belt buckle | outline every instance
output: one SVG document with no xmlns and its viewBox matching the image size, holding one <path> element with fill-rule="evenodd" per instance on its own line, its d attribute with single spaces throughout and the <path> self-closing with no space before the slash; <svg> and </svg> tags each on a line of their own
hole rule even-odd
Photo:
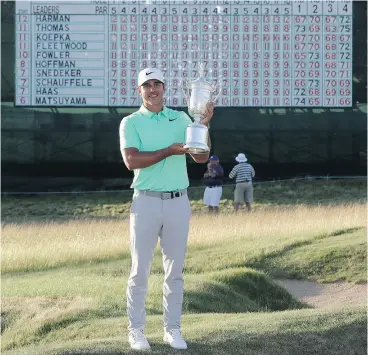
<svg viewBox="0 0 368 355">
<path fill-rule="evenodd" d="M 163 192 L 161 196 L 161 199 L 164 200 L 176 198 L 182 196 L 182 193 L 179 191 L 172 191 L 170 192 Z"/>
<path fill-rule="evenodd" d="M 166 200 L 171 199 L 171 193 L 169 192 L 162 192 L 161 195 L 161 200 Z"/>
</svg>

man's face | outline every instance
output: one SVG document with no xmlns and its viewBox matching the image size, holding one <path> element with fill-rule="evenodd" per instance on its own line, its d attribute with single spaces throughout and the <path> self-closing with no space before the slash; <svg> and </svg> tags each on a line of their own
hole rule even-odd
<svg viewBox="0 0 368 355">
<path fill-rule="evenodd" d="M 139 93 L 142 97 L 144 105 L 147 106 L 147 105 L 152 106 L 163 105 L 164 95 L 165 90 L 164 85 L 163 83 L 157 80 L 153 79 L 147 81 L 139 87 L 138 86 L 138 91 Z"/>
<path fill-rule="evenodd" d="M 215 166 L 218 164 L 218 160 L 210 160 L 210 166 L 214 167 Z"/>
</svg>

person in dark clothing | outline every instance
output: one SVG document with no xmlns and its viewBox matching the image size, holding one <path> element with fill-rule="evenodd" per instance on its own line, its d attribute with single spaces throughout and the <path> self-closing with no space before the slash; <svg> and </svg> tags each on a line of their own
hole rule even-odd
<svg viewBox="0 0 368 355">
<path fill-rule="evenodd" d="M 204 175 L 204 180 L 206 187 L 204 193 L 203 201 L 205 205 L 207 205 L 210 213 L 214 212 L 217 213 L 219 212 L 219 205 L 222 195 L 222 189 L 224 172 L 222 167 L 219 163 L 219 159 L 217 155 L 213 155 L 209 158 L 209 162 L 207 166 L 207 169 Z"/>
</svg>

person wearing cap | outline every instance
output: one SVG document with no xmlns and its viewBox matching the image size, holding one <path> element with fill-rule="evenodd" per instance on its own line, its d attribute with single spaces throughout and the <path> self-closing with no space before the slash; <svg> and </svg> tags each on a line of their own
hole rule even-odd
<svg viewBox="0 0 368 355">
<path fill-rule="evenodd" d="M 253 202 L 253 186 L 252 181 L 255 175 L 255 170 L 251 164 L 247 163 L 247 159 L 244 153 L 239 153 L 235 159 L 238 163 L 232 170 L 229 175 L 229 178 L 236 180 L 236 186 L 234 192 L 234 208 L 236 213 L 239 208 L 240 204 L 246 204 L 247 210 L 250 212 L 252 209 L 251 203 Z"/>
<path fill-rule="evenodd" d="M 224 173 L 222 166 L 219 163 L 219 159 L 217 155 L 212 155 L 209 159 L 207 166 L 207 170 L 204 175 L 204 180 L 206 187 L 204 193 L 203 202 L 208 208 L 210 213 L 214 212 L 217 213 L 219 212 L 219 205 L 222 195 L 222 190 L 223 180 L 222 180 Z"/>
<path fill-rule="evenodd" d="M 163 290 L 163 307 L 164 341 L 176 349 L 186 349 L 187 345 L 180 332 L 183 295 L 183 268 L 186 251 L 191 211 L 187 190 L 189 183 L 186 162 L 187 149 L 185 148 L 186 128 L 192 121 L 185 112 L 172 110 L 164 105 L 165 86 L 163 73 L 157 68 L 146 68 L 139 72 L 137 90 L 143 102 L 139 110 L 123 119 L 119 129 L 120 147 L 124 162 L 128 169 L 134 171 L 134 178 L 131 186 L 134 190 L 130 216 L 130 240 L 132 265 L 127 287 L 128 338 L 131 348 L 138 350 L 149 349 L 150 345 L 144 333 L 146 322 L 145 302 L 147 291 L 148 278 L 156 244 L 159 236 L 163 260 L 164 275 Z M 207 105 L 207 111 L 201 123 L 208 127 L 214 111 L 213 102 Z M 205 154 L 189 154 L 196 163 L 207 163 L 209 156 L 208 152 Z"/>
</svg>

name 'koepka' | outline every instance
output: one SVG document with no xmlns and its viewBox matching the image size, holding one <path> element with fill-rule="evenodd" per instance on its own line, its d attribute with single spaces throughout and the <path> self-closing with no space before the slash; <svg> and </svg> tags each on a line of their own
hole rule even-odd
<svg viewBox="0 0 368 355">
<path fill-rule="evenodd" d="M 68 34 L 50 33 L 44 33 L 38 34 L 40 33 L 36 34 L 36 41 L 70 41 L 70 35 Z"/>
</svg>

